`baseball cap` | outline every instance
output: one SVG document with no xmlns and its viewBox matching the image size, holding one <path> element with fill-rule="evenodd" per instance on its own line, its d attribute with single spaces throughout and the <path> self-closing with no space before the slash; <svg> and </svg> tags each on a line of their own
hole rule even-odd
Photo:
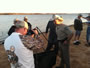
<svg viewBox="0 0 90 68">
<path fill-rule="evenodd" d="M 78 16 L 82 17 L 82 14 L 78 14 Z"/>
<path fill-rule="evenodd" d="M 24 21 L 18 21 L 15 26 L 18 28 L 24 28 L 28 29 L 28 24 Z"/>
</svg>

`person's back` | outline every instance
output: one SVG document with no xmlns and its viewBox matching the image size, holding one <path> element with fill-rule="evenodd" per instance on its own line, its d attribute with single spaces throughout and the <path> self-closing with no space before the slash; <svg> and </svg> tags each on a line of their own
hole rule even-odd
<svg viewBox="0 0 90 68">
<path fill-rule="evenodd" d="M 54 18 L 55 14 L 54 16 L 53 14 L 52 19 L 51 21 L 50 19 L 46 27 L 46 35 L 48 32 L 48 30 L 50 30 L 48 38 L 48 42 L 47 46 L 46 51 L 50 51 L 51 48 L 53 48 L 57 55 L 58 51 L 58 45 L 57 41 L 58 43 L 57 39 L 56 30 L 56 26 L 54 20 Z M 54 45 L 54 49 L 53 47 Z"/>
<path fill-rule="evenodd" d="M 24 66 L 24 68 L 30 68 L 28 67 L 33 68 L 34 68 L 34 66 L 30 66 L 34 63 L 33 60 L 34 62 L 33 55 L 33 51 L 30 50 L 25 47 L 22 43 L 19 36 L 21 34 L 17 33 L 13 32 L 15 33 L 10 34 L 12 35 L 10 36 L 5 40 L 5 44 L 4 45 L 6 46 L 4 46 L 6 50 L 11 50 L 9 48 L 11 47 L 9 46 L 14 46 L 15 48 L 15 53 L 18 57 L 19 61 L 17 62 Z"/>
<path fill-rule="evenodd" d="M 69 53 L 69 43 L 72 37 L 72 31 L 68 28 L 69 27 L 65 25 L 61 22 L 63 22 L 63 18 L 59 16 L 56 16 L 55 22 L 56 26 L 56 32 L 57 36 L 58 44 L 59 47 L 57 48 L 59 48 L 61 61 L 59 67 L 55 67 L 58 68 L 70 68 L 70 64 Z M 58 21 L 57 22 L 57 20 L 58 20 Z"/>
<path fill-rule="evenodd" d="M 66 33 L 71 33 L 67 30 L 68 28 L 69 27 L 63 24 L 59 24 L 61 25 L 57 25 L 56 30 L 57 36 L 57 40 L 63 40 L 67 38 L 68 34 Z"/>
<path fill-rule="evenodd" d="M 74 29 L 76 30 L 80 30 L 80 32 L 83 28 L 81 19 L 76 18 L 74 21 Z"/>
<path fill-rule="evenodd" d="M 57 37 L 55 27 L 56 29 L 55 23 L 54 25 L 54 20 L 52 20 L 48 22 L 46 29 L 46 33 L 48 33 L 49 28 L 50 29 L 49 38 L 48 40 L 52 43 L 52 42 L 56 42 Z"/>
<path fill-rule="evenodd" d="M 11 49 L 9 48 L 12 46 L 16 47 L 15 48 L 15 51 L 14 51 L 16 55 L 18 58 L 18 63 L 20 66 L 20 68 L 34 68 L 34 64 L 33 51 L 29 49 L 24 45 L 26 44 L 23 44 L 22 40 L 21 42 L 21 37 L 19 37 L 25 34 L 26 34 L 28 27 L 26 26 L 29 26 L 23 22 L 21 22 L 19 23 L 22 23 L 22 24 L 18 24 L 17 25 L 16 31 L 11 34 L 5 41 L 4 46 L 6 51 Z M 24 26 L 23 24 L 23 23 L 24 23 Z M 12 67 L 11 66 L 11 68 L 12 68 Z"/>
</svg>

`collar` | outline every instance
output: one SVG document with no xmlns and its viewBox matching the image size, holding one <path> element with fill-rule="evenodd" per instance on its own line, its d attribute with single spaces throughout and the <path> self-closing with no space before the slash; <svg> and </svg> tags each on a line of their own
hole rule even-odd
<svg viewBox="0 0 90 68">
<path fill-rule="evenodd" d="M 21 35 L 23 35 L 21 33 L 13 32 L 12 35 L 18 35 L 16 34 Z"/>
</svg>

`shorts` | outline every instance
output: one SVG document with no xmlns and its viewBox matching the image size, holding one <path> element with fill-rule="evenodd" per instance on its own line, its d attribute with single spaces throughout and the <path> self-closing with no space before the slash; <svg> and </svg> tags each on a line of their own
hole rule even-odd
<svg viewBox="0 0 90 68">
<path fill-rule="evenodd" d="M 76 31 L 75 35 L 81 36 L 79 35 L 81 35 L 81 31 L 77 30 Z"/>
</svg>

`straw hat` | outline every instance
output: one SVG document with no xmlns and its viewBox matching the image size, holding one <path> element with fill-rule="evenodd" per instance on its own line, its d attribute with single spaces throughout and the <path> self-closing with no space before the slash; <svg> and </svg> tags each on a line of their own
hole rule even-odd
<svg viewBox="0 0 90 68">
<path fill-rule="evenodd" d="M 55 18 L 55 24 L 62 24 L 63 20 L 63 18 L 58 15 L 55 15 L 54 20 Z"/>
</svg>

